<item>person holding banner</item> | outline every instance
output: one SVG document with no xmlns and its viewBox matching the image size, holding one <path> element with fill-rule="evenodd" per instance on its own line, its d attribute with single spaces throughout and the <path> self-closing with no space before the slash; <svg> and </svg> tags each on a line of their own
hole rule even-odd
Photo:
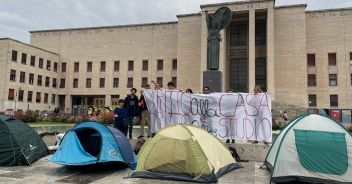
<svg viewBox="0 0 352 184">
<path fill-rule="evenodd" d="M 136 92 L 137 92 L 136 88 L 132 88 L 130 91 L 130 96 L 127 96 L 125 99 L 125 104 L 124 104 L 127 109 L 128 114 L 127 118 L 127 122 L 129 135 L 129 139 L 132 139 L 133 123 L 139 119 L 139 114 L 138 101 L 138 97 L 136 96 Z"/>
</svg>

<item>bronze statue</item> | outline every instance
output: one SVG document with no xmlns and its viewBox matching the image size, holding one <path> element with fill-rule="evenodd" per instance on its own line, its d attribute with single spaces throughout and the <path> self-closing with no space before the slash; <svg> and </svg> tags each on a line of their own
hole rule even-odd
<svg viewBox="0 0 352 184">
<path fill-rule="evenodd" d="M 220 7 L 213 15 L 209 15 L 207 11 L 205 11 L 207 25 L 208 29 L 207 50 L 207 70 L 218 70 L 219 68 L 219 61 L 220 43 L 221 39 L 220 30 L 226 28 L 231 21 L 232 17 L 232 14 L 230 9 L 226 7 Z"/>
</svg>

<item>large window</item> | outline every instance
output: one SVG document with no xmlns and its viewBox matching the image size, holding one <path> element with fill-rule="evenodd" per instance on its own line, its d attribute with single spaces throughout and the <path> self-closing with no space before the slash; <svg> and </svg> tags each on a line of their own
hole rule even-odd
<svg viewBox="0 0 352 184">
<path fill-rule="evenodd" d="M 113 86 L 114 88 L 118 88 L 119 86 L 119 78 L 114 78 L 113 81 Z"/>
<path fill-rule="evenodd" d="M 9 89 L 8 96 L 8 100 L 10 100 L 10 101 L 14 100 L 14 97 L 15 96 L 14 92 L 15 94 L 14 89 Z"/>
<path fill-rule="evenodd" d="M 314 94 L 315 95 L 311 94 L 307 97 L 309 98 L 308 101 L 309 99 L 308 103 L 309 101 L 309 106 L 312 106 L 313 107 L 317 105 L 316 95 Z"/>
<path fill-rule="evenodd" d="M 133 86 L 133 78 L 128 78 L 127 82 L 127 86 L 128 88 L 132 88 Z"/>
<path fill-rule="evenodd" d="M 11 60 L 15 62 L 17 62 L 17 56 L 18 52 L 16 50 L 12 50 L 12 55 Z"/>
<path fill-rule="evenodd" d="M 128 71 L 133 71 L 134 69 L 134 61 L 133 60 L 129 60 L 128 63 Z"/>
<path fill-rule="evenodd" d="M 315 67 L 315 54 L 307 54 L 307 65 L 310 67 Z"/>
<path fill-rule="evenodd" d="M 333 107 L 337 107 L 338 105 L 338 95 L 330 95 L 330 106 Z"/>
<path fill-rule="evenodd" d="M 11 81 L 15 82 L 16 80 L 16 70 L 11 70 L 10 73 L 10 81 Z"/>
<path fill-rule="evenodd" d="M 21 62 L 22 64 L 26 64 L 27 60 L 27 54 L 26 53 L 22 53 Z"/>
<path fill-rule="evenodd" d="M 329 74 L 329 85 L 332 86 L 337 86 L 337 74 Z"/>
<path fill-rule="evenodd" d="M 29 84 L 33 85 L 34 83 L 34 75 L 35 74 L 31 73 L 29 75 Z"/>
<path fill-rule="evenodd" d="M 55 78 L 53 78 L 52 87 L 55 88 L 57 87 L 57 79 Z"/>
<path fill-rule="evenodd" d="M 157 82 L 161 88 L 162 86 L 163 88 L 163 77 L 157 77 Z"/>
<path fill-rule="evenodd" d="M 308 74 L 308 86 L 316 86 L 316 75 L 314 74 Z"/>
<path fill-rule="evenodd" d="M 40 103 L 41 101 L 41 94 L 42 93 L 38 92 L 36 94 L 36 103 Z"/>
<path fill-rule="evenodd" d="M 255 45 L 265 45 L 266 43 L 266 20 L 263 21 L 263 20 L 258 21 L 258 19 L 255 24 Z"/>
<path fill-rule="evenodd" d="M 92 72 L 92 62 L 87 62 L 87 72 Z"/>
<path fill-rule="evenodd" d="M 40 75 L 38 75 L 37 82 L 37 86 L 42 86 L 42 76 Z"/>
<path fill-rule="evenodd" d="M 120 61 L 115 61 L 114 64 L 114 71 L 119 71 L 120 65 Z"/>
<path fill-rule="evenodd" d="M 142 63 L 143 61 L 143 65 L 142 69 L 143 71 L 147 71 L 148 69 L 148 60 L 143 60 Z"/>
<path fill-rule="evenodd" d="M 50 71 L 51 69 L 51 62 L 52 61 L 48 60 L 47 61 L 46 69 Z"/>
<path fill-rule="evenodd" d="M 148 83 L 148 78 L 146 77 L 142 77 L 142 80 L 141 87 L 145 87 Z"/>
<path fill-rule="evenodd" d="M 48 102 L 48 93 L 44 93 L 44 103 L 47 104 Z"/>
<path fill-rule="evenodd" d="M 45 87 L 49 87 L 50 85 L 50 77 L 46 77 L 45 80 Z"/>
<path fill-rule="evenodd" d="M 60 79 L 60 88 L 65 88 L 65 79 Z"/>
<path fill-rule="evenodd" d="M 31 56 L 30 64 L 31 66 L 35 66 L 35 56 Z"/>
<path fill-rule="evenodd" d="M 66 72 L 66 63 L 62 63 L 61 66 L 61 72 Z"/>
<path fill-rule="evenodd" d="M 86 81 L 86 88 L 91 88 L 91 78 L 87 78 Z"/>
<path fill-rule="evenodd" d="M 248 38 L 247 33 L 248 25 L 246 24 L 238 24 L 234 25 L 231 25 L 230 28 L 230 46 L 247 46 L 247 42 Z"/>
<path fill-rule="evenodd" d="M 76 78 L 74 79 L 73 80 L 73 88 L 78 88 L 78 79 Z"/>
<path fill-rule="evenodd" d="M 24 98 L 24 90 L 19 90 L 18 93 L 18 100 L 19 102 L 23 102 Z"/>
<path fill-rule="evenodd" d="M 158 71 L 163 70 L 163 60 L 162 59 L 158 59 L 157 62 L 157 70 L 160 70 Z"/>
<path fill-rule="evenodd" d="M 104 88 L 105 86 L 105 78 L 100 78 L 100 82 L 99 86 L 100 88 Z"/>
<path fill-rule="evenodd" d="M 74 65 L 74 72 L 79 72 L 79 62 L 75 62 Z"/>
<path fill-rule="evenodd" d="M 172 68 L 173 70 L 177 70 L 177 59 L 173 59 L 172 62 Z"/>
<path fill-rule="evenodd" d="M 28 91 L 27 102 L 32 102 L 33 91 Z"/>
<path fill-rule="evenodd" d="M 43 58 L 39 58 L 39 63 L 38 67 L 42 69 L 43 68 L 43 64 L 44 60 Z"/>
<path fill-rule="evenodd" d="M 105 61 L 101 61 L 100 70 L 101 72 L 105 72 L 106 68 L 106 62 Z"/>
<path fill-rule="evenodd" d="M 25 72 L 22 72 L 21 70 L 20 75 L 20 83 L 25 83 Z"/>
<path fill-rule="evenodd" d="M 328 53 L 328 60 L 329 66 L 336 66 L 336 53 Z"/>
</svg>

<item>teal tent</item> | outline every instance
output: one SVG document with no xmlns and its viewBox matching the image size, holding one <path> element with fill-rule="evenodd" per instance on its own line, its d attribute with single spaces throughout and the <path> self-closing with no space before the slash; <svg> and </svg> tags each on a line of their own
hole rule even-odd
<svg viewBox="0 0 352 184">
<path fill-rule="evenodd" d="M 25 123 L 19 120 L 14 119 L 6 116 L 0 115 L 0 166 L 30 165 L 32 163 L 48 154 L 48 150 L 47 147 L 35 130 L 34 130 Z"/>
</svg>

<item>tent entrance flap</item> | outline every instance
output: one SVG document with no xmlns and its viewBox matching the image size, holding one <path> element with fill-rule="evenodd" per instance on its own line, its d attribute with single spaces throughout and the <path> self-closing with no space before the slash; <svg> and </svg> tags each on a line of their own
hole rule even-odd
<svg viewBox="0 0 352 184">
<path fill-rule="evenodd" d="M 346 141 L 344 133 L 319 131 L 303 130 L 295 129 L 295 141 L 298 154 L 301 163 L 304 168 L 310 171 L 327 174 L 338 175 L 342 175 L 347 171 L 348 167 L 348 159 Z"/>
<path fill-rule="evenodd" d="M 91 155 L 95 157 L 98 157 L 100 153 L 102 145 L 102 138 L 99 132 L 93 128 L 88 128 L 84 127 L 86 128 L 80 128 L 76 130 L 75 131 L 78 138 L 84 150 Z"/>
</svg>

